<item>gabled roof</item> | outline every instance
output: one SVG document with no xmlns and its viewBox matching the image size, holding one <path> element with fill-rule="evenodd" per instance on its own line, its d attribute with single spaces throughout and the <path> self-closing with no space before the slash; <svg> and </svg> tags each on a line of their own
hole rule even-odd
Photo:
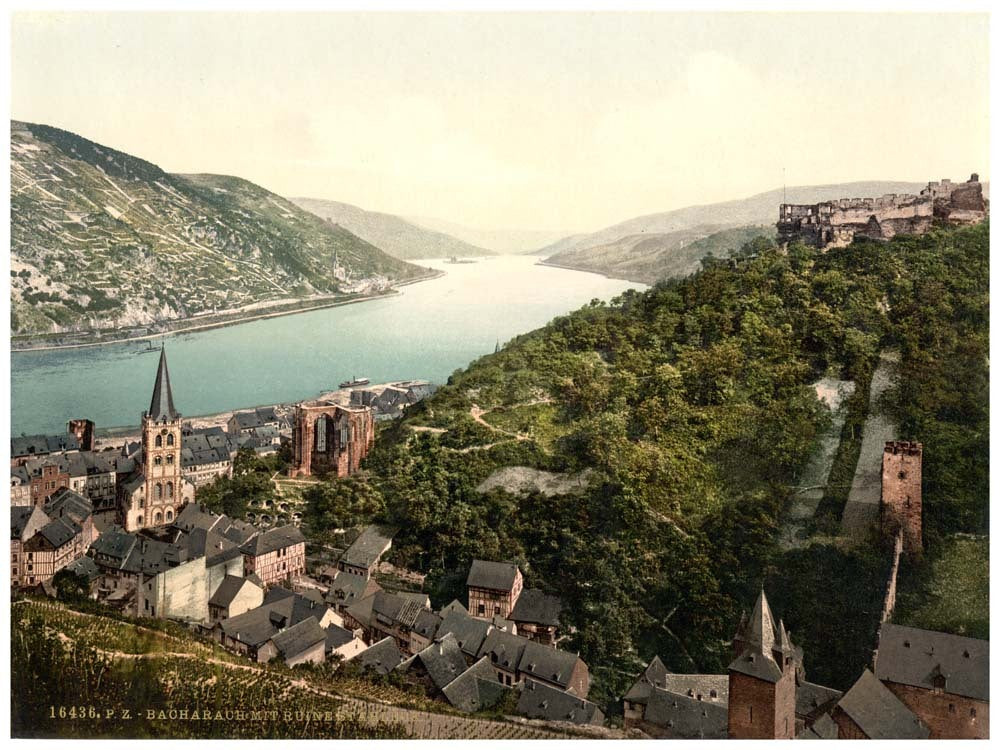
<svg viewBox="0 0 1000 750">
<path fill-rule="evenodd" d="M 52 494 L 44 506 L 44 512 L 52 518 L 65 517 L 80 523 L 93 514 L 93 505 L 88 499 L 68 488 L 61 488 Z"/>
<path fill-rule="evenodd" d="M 174 407 L 165 352 L 165 348 L 161 346 L 161 353 L 148 414 L 149 418 L 156 422 L 164 419 L 172 421 L 177 419 L 181 416 Z"/>
<path fill-rule="evenodd" d="M 823 739 L 825 740 L 838 739 L 839 731 L 838 727 L 829 714 L 821 714 L 812 725 L 803 729 L 796 737 L 796 739 Z"/>
<path fill-rule="evenodd" d="M 311 616 L 273 636 L 271 640 L 282 656 L 286 658 L 298 655 L 320 643 L 325 643 L 327 635 L 325 630 L 320 626 L 316 618 Z"/>
<path fill-rule="evenodd" d="M 75 560 L 66 566 L 67 570 L 86 579 L 88 584 L 100 576 L 100 570 L 92 558 L 85 556 Z"/>
<path fill-rule="evenodd" d="M 417 633 L 425 638 L 434 639 L 442 619 L 439 615 L 428 609 L 421 609 L 418 613 L 416 620 L 412 628 L 412 632 Z"/>
<path fill-rule="evenodd" d="M 373 612 L 375 617 L 385 625 L 393 626 L 398 625 L 412 630 L 415 626 L 419 615 L 424 610 L 420 601 L 391 592 L 379 591 L 374 595 Z"/>
<path fill-rule="evenodd" d="M 623 698 L 628 701 L 636 703 L 644 704 L 651 693 L 653 687 L 663 688 L 668 673 L 666 667 L 657 655 L 653 659 Z"/>
<path fill-rule="evenodd" d="M 118 563 L 118 568 L 123 564 L 139 540 L 136 536 L 125 531 L 120 526 L 112 526 L 100 535 L 93 543 L 90 548 L 90 552 L 95 556 L 107 557 Z"/>
<path fill-rule="evenodd" d="M 18 539 L 25 542 L 25 532 L 30 528 L 40 528 L 51 520 L 38 506 L 11 506 L 11 539 Z"/>
<path fill-rule="evenodd" d="M 529 641 L 525 638 L 493 628 L 484 640 L 477 657 L 488 656 L 493 664 L 513 673 L 517 669 L 522 660 L 522 656 Z"/>
<path fill-rule="evenodd" d="M 527 641 L 524 646 L 518 669 L 522 673 L 550 683 L 554 683 L 564 688 L 569 686 L 573 670 L 580 661 L 580 657 L 575 654 L 531 641 Z"/>
<path fill-rule="evenodd" d="M 295 525 L 287 525 L 266 531 L 252 538 L 240 548 L 242 553 L 256 557 L 287 547 L 304 542 L 305 538 L 300 530 Z"/>
<path fill-rule="evenodd" d="M 880 680 L 932 690 L 934 686 L 932 681 L 936 673 L 942 677 L 944 692 L 989 702 L 989 641 L 887 623 L 882 626 L 875 667 L 875 675 Z"/>
<path fill-rule="evenodd" d="M 715 739 L 728 737 L 728 707 L 653 688 L 649 696 L 644 713 L 644 720 L 650 723 L 664 728 L 673 738 Z"/>
<path fill-rule="evenodd" d="M 866 669 L 858 680 L 836 704 L 870 739 L 926 739 L 929 735 L 929 729 L 887 688 L 870 671 Z"/>
<path fill-rule="evenodd" d="M 173 527 L 185 532 L 189 532 L 197 528 L 208 530 L 214 529 L 220 522 L 223 517 L 212 512 L 199 503 L 187 503 L 173 521 Z"/>
<path fill-rule="evenodd" d="M 443 608 L 439 612 L 442 617 L 445 617 L 453 612 L 456 612 L 468 615 L 468 609 L 456 599 L 455 599 Z"/>
<path fill-rule="evenodd" d="M 359 654 L 356 658 L 363 669 L 370 669 L 380 674 L 387 674 L 398 666 L 403 661 L 403 657 L 392 637 L 386 637 Z"/>
<path fill-rule="evenodd" d="M 436 640 L 399 666 L 401 670 L 408 671 L 418 664 L 423 666 L 435 687 L 440 690 L 450 683 L 467 669 L 465 658 L 453 635 L 449 634 Z"/>
<path fill-rule="evenodd" d="M 374 614 L 374 605 L 376 593 L 358 599 L 351 604 L 346 609 L 346 613 L 359 623 L 364 627 L 370 627 Z"/>
<path fill-rule="evenodd" d="M 459 645 L 466 654 L 472 657 L 478 657 L 484 642 L 492 628 L 490 622 L 471 617 L 464 609 L 460 611 L 453 609 L 443 616 L 442 621 L 439 625 L 437 633 L 439 637 L 449 633 L 454 634 Z"/>
<path fill-rule="evenodd" d="M 827 713 L 842 696 L 841 691 L 804 681 L 797 685 L 796 694 L 796 715 L 807 717 L 820 713 Z"/>
<path fill-rule="evenodd" d="M 392 527 L 372 525 L 367 527 L 342 555 L 341 561 L 351 566 L 369 569 L 377 563 L 379 559 L 391 546 L 391 542 L 396 530 Z"/>
<path fill-rule="evenodd" d="M 66 522 L 63 518 L 59 518 L 52 521 L 41 528 L 38 533 L 45 541 L 55 549 L 57 549 L 70 542 L 80 531 L 79 527 Z"/>
<path fill-rule="evenodd" d="M 539 589 L 524 589 L 517 598 L 515 605 L 509 616 L 512 621 L 555 627 L 559 625 L 559 615 L 562 607 L 560 598 L 556 596 L 547 594 Z"/>
<path fill-rule="evenodd" d="M 67 433 L 60 435 L 39 435 L 11 437 L 11 457 L 20 457 L 31 455 L 51 453 L 61 451 L 78 450 L 80 446 L 78 440 L 75 435 Z"/>
<path fill-rule="evenodd" d="M 487 589 L 507 592 L 512 591 L 518 571 L 517 566 L 512 563 L 477 560 L 473 560 L 467 580 L 467 587 Z"/>
<path fill-rule="evenodd" d="M 326 643 L 325 647 L 328 653 L 344 645 L 353 641 L 356 637 L 353 632 L 335 624 L 331 624 L 326 629 Z"/>
<path fill-rule="evenodd" d="M 464 712 L 474 712 L 490 708 L 498 702 L 509 688 L 502 686 L 497 679 L 496 674 L 487 657 L 483 657 L 463 672 L 443 688 L 442 692 L 451 705 Z"/>
<path fill-rule="evenodd" d="M 243 590 L 244 586 L 251 586 L 255 585 L 246 579 L 238 576 L 226 575 L 221 583 L 209 600 L 209 605 L 221 607 L 229 607 L 238 594 Z"/>
<path fill-rule="evenodd" d="M 687 674 L 667 673 L 663 681 L 662 689 L 674 694 L 681 695 L 703 701 L 728 706 L 729 679 L 727 674 L 716 675 L 706 674 Z"/>
<path fill-rule="evenodd" d="M 604 715 L 597 705 L 565 691 L 530 679 L 525 679 L 517 707 L 518 712 L 530 718 L 552 721 L 563 721 L 581 725 L 603 725 Z"/>
<path fill-rule="evenodd" d="M 330 603 L 348 606 L 354 601 L 382 590 L 378 583 L 374 579 L 348 574 L 341 574 L 336 576 L 327 593 L 325 600 Z"/>
</svg>

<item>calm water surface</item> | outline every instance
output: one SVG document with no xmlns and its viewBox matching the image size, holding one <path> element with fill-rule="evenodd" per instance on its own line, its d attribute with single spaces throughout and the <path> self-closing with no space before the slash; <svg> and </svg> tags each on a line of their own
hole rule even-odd
<svg viewBox="0 0 1000 750">
<path fill-rule="evenodd" d="M 356 375 L 377 382 L 406 379 L 425 379 L 440 383 L 475 358 L 492 351 L 496 343 L 542 326 L 554 317 L 577 308 L 595 298 L 608 300 L 628 288 L 644 288 L 641 284 L 608 279 L 598 275 L 535 265 L 537 257 L 504 256 L 469 264 L 450 264 L 439 261 L 419 261 L 423 265 L 447 271 L 445 277 L 403 288 L 397 297 L 262 320 L 195 333 L 165 336 L 175 403 L 184 415 L 198 415 L 313 397 Z M 77 349 L 11 353 L 12 434 L 60 433 L 70 417 L 88 417 L 100 427 L 135 425 L 148 404 L 157 362 L 156 355 L 136 353 L 147 344 L 143 341 Z"/>
</svg>

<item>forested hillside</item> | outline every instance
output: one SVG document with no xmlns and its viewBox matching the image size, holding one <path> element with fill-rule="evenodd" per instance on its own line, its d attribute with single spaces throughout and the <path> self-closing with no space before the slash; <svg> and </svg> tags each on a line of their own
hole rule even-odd
<svg viewBox="0 0 1000 750">
<path fill-rule="evenodd" d="M 880 350 L 889 346 L 901 352 L 900 387 L 890 391 L 902 438 L 924 442 L 925 539 L 929 557 L 954 532 L 988 533 L 988 225 L 960 229 L 941 228 L 924 237 L 899 237 L 888 243 L 861 242 L 825 253 L 795 244 L 784 255 L 763 238 L 744 246 L 732 261 L 709 261 L 698 274 L 581 309 L 517 339 L 453 375 L 448 385 L 382 434 L 371 458 L 366 502 L 402 529 L 392 548 L 397 561 L 428 572 L 435 606 L 461 594 L 471 558 L 516 559 L 526 574 L 526 584 L 559 593 L 565 602 L 564 625 L 577 628 L 566 647 L 579 650 L 595 676 L 594 699 L 622 694 L 641 664 L 657 653 L 674 671 L 724 671 L 740 609 L 751 605 L 762 583 L 804 653 L 809 679 L 844 689 L 855 680 L 870 654 L 887 561 L 874 543 L 850 550 L 837 539 L 817 536 L 807 548 L 781 553 L 775 543 L 783 506 L 829 414 L 809 385 L 827 374 L 853 379 L 863 392 Z M 497 469 L 516 466 L 573 474 L 591 468 L 585 490 L 564 496 L 475 489 Z"/>
</svg>

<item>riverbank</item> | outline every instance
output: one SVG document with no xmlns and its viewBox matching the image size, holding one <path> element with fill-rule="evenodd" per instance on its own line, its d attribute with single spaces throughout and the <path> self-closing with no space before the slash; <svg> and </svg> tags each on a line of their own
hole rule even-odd
<svg viewBox="0 0 1000 750">
<path fill-rule="evenodd" d="M 325 297 L 295 302 L 269 309 L 265 312 L 246 311 L 216 314 L 197 319 L 189 318 L 158 323 L 162 328 L 154 332 L 129 336 L 126 329 L 112 329 L 89 332 L 83 336 L 98 337 L 97 341 L 83 341 L 67 343 L 38 343 L 42 337 L 25 337 L 23 341 L 11 340 L 11 352 L 44 351 L 85 348 L 147 340 L 173 335 L 213 329 L 266 319 L 392 297 L 400 293 L 398 288 L 438 278 L 445 275 L 445 271 L 433 270 L 426 275 L 399 282 L 384 292 L 353 297 L 347 296 Z M 46 334 L 52 338 L 77 334 Z"/>
<path fill-rule="evenodd" d="M 613 274 L 581 267 L 551 262 L 548 260 L 539 260 L 536 265 L 597 275 L 610 280 L 625 281 L 650 286 L 652 283 L 648 279 L 630 278 L 626 276 Z"/>
</svg>

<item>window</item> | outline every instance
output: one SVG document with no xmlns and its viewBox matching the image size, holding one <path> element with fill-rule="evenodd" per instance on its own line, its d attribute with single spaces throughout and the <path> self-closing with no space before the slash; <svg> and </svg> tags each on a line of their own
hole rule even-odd
<svg viewBox="0 0 1000 750">
<path fill-rule="evenodd" d="M 157 500 L 162 499 L 163 493 L 163 487 L 162 483 L 157 483 L 155 489 L 155 497 Z"/>
<path fill-rule="evenodd" d="M 160 435 L 156 435 L 154 441 L 155 448 L 156 447 L 162 447 L 163 442 L 162 441 L 162 436 Z"/>
<path fill-rule="evenodd" d="M 154 523 L 159 524 L 162 522 L 162 515 L 160 512 L 156 512 L 155 516 L 154 517 Z"/>
<path fill-rule="evenodd" d="M 166 457 L 166 463 L 171 466 L 174 462 L 174 458 L 173 454 L 168 454 Z"/>
<path fill-rule="evenodd" d="M 157 466 L 161 466 L 162 464 L 162 457 L 157 455 L 154 459 L 154 465 Z"/>
<path fill-rule="evenodd" d="M 167 493 L 167 498 L 173 498 L 174 492 L 174 487 L 172 482 L 168 482 L 166 485 Z"/>
<path fill-rule="evenodd" d="M 948 711 L 953 714 L 956 713 L 956 708 L 954 703 L 950 703 L 948 707 Z"/>
<path fill-rule="evenodd" d="M 749 723 L 751 723 L 752 725 L 753 719 L 753 707 L 749 705 L 748 709 L 749 713 Z"/>
<path fill-rule="evenodd" d="M 898 474 L 898 478 L 902 480 L 903 479 L 905 479 L 907 475 L 905 471 L 900 471 Z"/>
<path fill-rule="evenodd" d="M 485 605 L 481 602 L 478 606 L 478 612 L 481 616 L 485 614 Z"/>
<path fill-rule="evenodd" d="M 167 510 L 166 515 L 166 519 L 168 522 L 173 520 L 173 511 L 171 510 Z"/>
<path fill-rule="evenodd" d="M 174 435 L 172 434 L 168 434 L 167 437 L 166 442 L 167 446 L 173 446 L 175 443 Z"/>
<path fill-rule="evenodd" d="M 143 524 L 143 515 L 139 514 L 136 518 L 136 524 L 140 526 Z"/>
<path fill-rule="evenodd" d="M 973 708 L 970 708 L 970 717 L 975 718 L 976 718 L 977 714 L 977 710 L 975 707 L 971 707 Z"/>
</svg>

